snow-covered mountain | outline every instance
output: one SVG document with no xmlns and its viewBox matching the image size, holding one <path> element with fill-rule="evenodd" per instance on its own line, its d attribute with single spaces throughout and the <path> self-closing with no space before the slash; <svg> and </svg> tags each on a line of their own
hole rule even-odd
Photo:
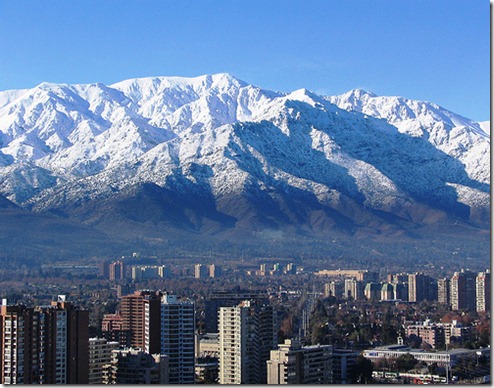
<svg viewBox="0 0 494 388">
<path fill-rule="evenodd" d="M 490 137 L 479 124 L 431 103 L 398 97 L 381 97 L 358 89 L 339 96 L 320 96 L 303 89 L 288 94 L 269 91 L 250 85 L 227 74 L 215 74 L 195 78 L 161 77 L 128 80 L 107 86 L 102 84 L 68 85 L 43 83 L 32 89 L 0 92 L 0 194 L 22 208 L 38 212 L 52 212 L 96 226 L 131 224 L 136 227 L 151 222 L 155 225 L 206 232 L 226 230 L 277 230 L 287 228 L 308 233 L 343 229 L 352 234 L 364 229 L 381 233 L 403 230 L 405 224 L 432 224 L 454 217 L 466 223 L 486 226 L 489 222 L 490 190 Z"/>
<path fill-rule="evenodd" d="M 490 136 L 490 121 L 483 121 L 478 123 L 480 127 L 486 134 Z"/>
</svg>

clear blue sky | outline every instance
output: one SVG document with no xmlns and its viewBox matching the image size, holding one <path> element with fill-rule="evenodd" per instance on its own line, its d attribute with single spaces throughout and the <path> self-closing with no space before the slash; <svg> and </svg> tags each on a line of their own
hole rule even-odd
<svg viewBox="0 0 494 388">
<path fill-rule="evenodd" d="M 271 90 L 290 91 L 304 87 L 318 93 L 339 94 L 354 88 L 362 88 L 380 95 L 396 95 L 435 102 L 455 112 L 475 120 L 490 120 L 490 2 L 486 0 L 220 0 L 106 0 L 88 1 L 66 0 L 0 0 L 0 90 L 30 88 L 44 81 L 60 83 L 81 83 L 100 82 L 109 84 L 130 78 L 152 76 L 193 76 L 222 72 L 228 72 L 247 82 Z"/>
</svg>

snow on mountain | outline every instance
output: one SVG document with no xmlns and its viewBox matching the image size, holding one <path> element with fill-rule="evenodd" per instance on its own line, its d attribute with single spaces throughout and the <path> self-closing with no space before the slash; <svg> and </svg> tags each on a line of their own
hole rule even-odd
<svg viewBox="0 0 494 388">
<path fill-rule="evenodd" d="M 483 121 L 485 122 L 480 122 L 478 123 L 481 129 L 490 137 L 491 128 L 490 127 L 490 121 Z"/>
<path fill-rule="evenodd" d="M 433 103 L 408 99 L 400 97 L 388 97 L 378 96 L 360 89 L 356 89 L 339 96 L 325 97 L 329 101 L 346 110 L 360 112 L 370 116 L 383 119 L 394 126 L 402 133 L 415 137 L 420 137 L 428 141 L 438 149 L 459 160 L 465 165 L 467 172 L 471 178 L 486 183 L 490 182 L 490 170 L 479 166 L 489 166 L 490 154 L 490 138 L 482 128 L 480 124 L 449 111 Z"/>
<path fill-rule="evenodd" d="M 305 217 L 321 219 L 322 211 L 327 219 L 354 219 L 358 207 L 361 220 L 369 209 L 406 218 L 420 206 L 469 218 L 467 208 L 487 209 L 489 205 L 490 159 L 490 139 L 479 124 L 448 111 L 434 104 L 397 97 L 382 97 L 360 90 L 354 90 L 340 96 L 319 96 L 304 89 L 285 94 L 267 91 L 241 81 L 228 74 L 214 74 L 194 78 L 160 77 L 127 80 L 108 86 L 101 84 L 75 85 L 42 84 L 30 90 L 0 92 L 0 194 L 17 204 L 37 211 L 71 209 L 99 200 L 107 200 L 140 185 L 150 183 L 166 191 L 163 198 L 179 193 L 184 198 L 196 194 L 239 222 L 242 217 L 264 217 L 263 213 L 278 209 L 277 216 L 299 223 Z M 272 203 L 269 211 L 259 203 Z"/>
</svg>

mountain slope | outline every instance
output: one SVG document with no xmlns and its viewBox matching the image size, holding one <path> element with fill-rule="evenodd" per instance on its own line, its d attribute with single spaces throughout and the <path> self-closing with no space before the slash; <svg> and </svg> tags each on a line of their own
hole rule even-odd
<svg viewBox="0 0 494 388">
<path fill-rule="evenodd" d="M 165 240 L 171 236 L 242 236 L 259 233 L 325 237 L 334 234 L 350 236 L 417 236 L 421 229 L 459 222 L 467 228 L 489 228 L 490 190 L 490 138 L 478 124 L 430 103 L 395 97 L 380 97 L 357 89 L 340 96 L 319 96 L 304 89 L 285 94 L 263 90 L 224 73 L 193 78 L 163 77 L 127 80 L 108 86 L 101 84 L 79 85 L 42 84 L 30 90 L 0 92 L 0 193 L 18 206 L 39 213 L 51 213 L 125 239 L 136 234 Z"/>
</svg>

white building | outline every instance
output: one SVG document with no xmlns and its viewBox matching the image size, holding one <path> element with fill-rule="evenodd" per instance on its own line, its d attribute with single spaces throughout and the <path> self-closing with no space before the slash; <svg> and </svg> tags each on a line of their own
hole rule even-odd
<svg viewBox="0 0 494 388">
<path fill-rule="evenodd" d="M 460 358 L 467 357 L 474 355 L 479 350 L 464 349 L 462 348 L 454 349 L 447 351 L 425 351 L 421 349 L 413 349 L 405 345 L 389 345 L 363 351 L 363 356 L 375 362 L 381 359 L 395 359 L 401 356 L 408 354 L 412 355 L 417 361 L 422 361 L 429 365 L 436 362 L 439 367 L 451 367 L 455 365 Z"/>
<path fill-rule="evenodd" d="M 274 327 L 274 319 L 272 307 L 245 301 L 234 307 L 220 307 L 219 312 L 219 326 L 218 324 L 220 349 L 219 370 L 219 384 L 266 384 L 266 362 L 269 358 L 269 351 L 276 348 L 276 337 Z"/>
<path fill-rule="evenodd" d="M 491 303 L 491 286 L 490 271 L 486 270 L 485 272 L 479 272 L 476 278 L 476 310 L 479 312 L 483 312 L 490 311 Z"/>
</svg>

